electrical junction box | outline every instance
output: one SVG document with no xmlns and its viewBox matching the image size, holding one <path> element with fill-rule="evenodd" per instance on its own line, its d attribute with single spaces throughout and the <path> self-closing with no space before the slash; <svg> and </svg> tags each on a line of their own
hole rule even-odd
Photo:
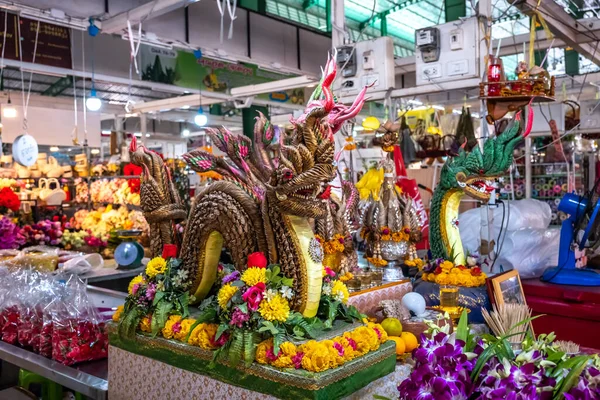
<svg viewBox="0 0 600 400">
<path fill-rule="evenodd" d="M 362 41 L 355 44 L 354 54 L 350 57 L 348 48 L 352 49 L 352 46 L 345 46 L 338 48 L 338 54 L 336 60 L 338 68 L 342 72 L 334 82 L 334 94 L 342 99 L 343 102 L 352 100 L 361 91 L 364 86 L 374 84 L 370 90 L 369 88 L 369 93 L 384 92 L 395 85 L 395 71 L 393 40 L 389 37 L 382 37 L 371 40 Z M 355 63 L 355 68 L 349 68 L 351 63 Z M 345 60 L 349 60 L 347 65 Z M 339 55 L 343 52 L 343 56 Z"/>
<path fill-rule="evenodd" d="M 463 20 L 451 22 L 433 27 L 421 29 L 415 32 L 416 49 L 415 53 L 416 73 L 416 82 L 417 86 L 479 77 L 481 47 L 480 46 L 480 31 L 478 27 L 477 17 L 471 17 Z"/>
</svg>

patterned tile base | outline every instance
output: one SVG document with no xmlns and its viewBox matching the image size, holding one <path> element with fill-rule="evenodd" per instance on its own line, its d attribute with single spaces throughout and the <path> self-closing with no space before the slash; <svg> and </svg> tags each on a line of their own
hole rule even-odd
<svg viewBox="0 0 600 400">
<path fill-rule="evenodd" d="M 114 347 L 109 346 L 109 399 L 118 400 L 144 400 L 215 399 L 258 400 L 276 400 L 274 397 L 227 384 L 211 378 L 174 367 L 167 364 Z M 372 399 L 375 394 L 393 399 L 398 397 L 397 387 L 401 381 L 408 377 L 411 367 L 406 364 L 398 364 L 394 373 L 375 381 L 347 398 L 353 400 Z"/>
</svg>

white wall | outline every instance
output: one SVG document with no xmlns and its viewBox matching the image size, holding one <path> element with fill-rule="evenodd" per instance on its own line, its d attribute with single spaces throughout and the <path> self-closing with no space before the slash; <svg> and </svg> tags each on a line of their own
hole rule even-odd
<svg viewBox="0 0 600 400">
<path fill-rule="evenodd" d="M 72 141 L 71 136 L 74 126 L 74 114 L 73 109 L 69 110 L 49 108 L 33 107 L 29 106 L 28 111 L 28 133 L 36 139 L 40 145 L 72 146 Z M 2 140 L 7 143 L 12 143 L 16 137 L 23 133 L 23 112 L 21 106 L 15 106 L 17 113 L 17 118 L 2 118 Z M 93 113 L 87 112 L 87 129 L 88 143 L 90 147 L 99 147 L 101 133 L 100 126 L 101 114 L 98 112 Z M 80 143 L 83 143 L 84 128 L 83 119 L 83 112 L 78 112 L 78 130 Z"/>
<path fill-rule="evenodd" d="M 251 57 L 267 62 L 278 62 L 285 66 L 293 68 L 297 68 L 297 52 L 296 27 L 255 13 L 250 13 L 251 39 Z"/>
</svg>

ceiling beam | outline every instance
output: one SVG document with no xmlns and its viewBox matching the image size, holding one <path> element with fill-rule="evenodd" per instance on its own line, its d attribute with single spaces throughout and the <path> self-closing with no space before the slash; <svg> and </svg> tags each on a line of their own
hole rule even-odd
<svg viewBox="0 0 600 400">
<path fill-rule="evenodd" d="M 600 66 L 600 52 L 597 50 L 599 37 L 592 32 L 579 32 L 579 22 L 570 15 L 559 5 L 553 1 L 547 1 L 539 2 L 536 0 L 524 0 L 520 1 L 514 0 L 507 0 L 512 4 L 516 6 L 520 11 L 529 16 L 533 16 L 537 13 L 541 14 L 551 31 L 560 39 L 579 53 L 589 59 L 596 64 Z M 588 43 L 582 43 L 578 40 L 580 33 L 586 35 L 595 41 L 596 45 Z"/>
<path fill-rule="evenodd" d="M 131 25 L 134 26 L 147 19 L 155 18 L 161 15 L 165 14 L 178 8 L 181 8 L 196 1 L 182 0 L 155 0 L 146 3 L 140 6 L 106 19 L 102 21 L 102 32 L 111 34 L 122 33 L 127 27 L 127 22 L 130 21 Z"/>
</svg>

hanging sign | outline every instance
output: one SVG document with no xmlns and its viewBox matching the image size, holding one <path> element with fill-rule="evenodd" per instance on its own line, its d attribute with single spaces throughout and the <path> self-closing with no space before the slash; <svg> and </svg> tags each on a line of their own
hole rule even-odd
<svg viewBox="0 0 600 400">
<path fill-rule="evenodd" d="M 72 69 L 70 29 L 68 28 L 44 22 L 40 22 L 39 31 L 37 34 L 38 26 L 38 21 L 26 18 L 19 18 L 17 14 L 8 13 L 6 28 L 4 27 L 5 13 L 3 10 L 0 14 L 0 49 L 4 41 L 2 37 L 6 29 L 6 46 L 4 50 L 4 57 L 13 60 L 20 60 L 18 41 L 18 24 L 20 21 L 21 27 L 22 45 L 22 62 L 32 62 L 36 36 L 38 34 L 38 40 L 35 59 L 35 63 L 58 67 Z"/>
<path fill-rule="evenodd" d="M 28 167 L 33 165 L 37 161 L 38 153 L 38 145 L 36 140 L 31 135 L 27 134 L 22 134 L 15 139 L 12 146 L 13 156 L 14 161 L 24 166 Z"/>
</svg>

